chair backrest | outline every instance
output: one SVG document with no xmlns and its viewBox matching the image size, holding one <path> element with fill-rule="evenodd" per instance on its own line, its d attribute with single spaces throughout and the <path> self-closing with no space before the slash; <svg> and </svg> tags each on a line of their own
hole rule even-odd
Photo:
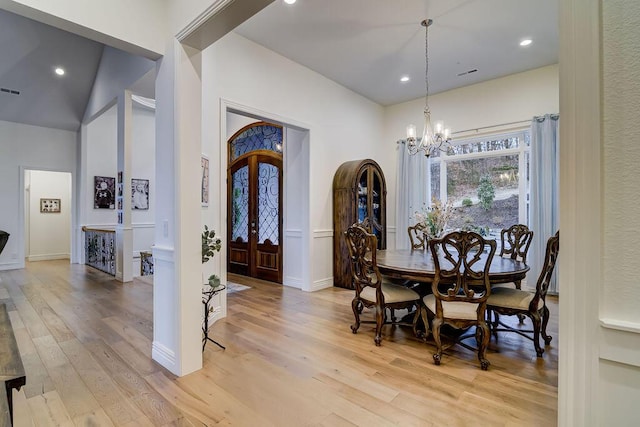
<svg viewBox="0 0 640 427">
<path fill-rule="evenodd" d="M 500 256 L 508 255 L 512 259 L 519 259 L 526 264 L 527 260 L 527 255 L 534 233 L 525 225 L 521 224 L 517 224 L 505 229 L 501 230 L 501 247 Z"/>
<path fill-rule="evenodd" d="M 544 263 L 537 282 L 535 295 L 530 305 L 532 308 L 536 308 L 540 298 L 545 298 L 554 270 L 559 252 L 559 229 L 555 235 L 548 239 L 546 247 Z"/>
<path fill-rule="evenodd" d="M 411 249 L 422 249 L 422 250 L 426 249 L 427 243 L 426 235 L 424 233 L 425 228 L 423 224 L 419 223 L 408 227 L 408 232 L 411 244 Z"/>
<path fill-rule="evenodd" d="M 350 257 L 352 278 L 354 286 L 358 295 L 365 287 L 370 286 L 379 289 L 382 282 L 382 277 L 377 267 L 376 260 L 377 238 L 374 234 L 369 233 L 367 229 L 359 222 L 350 226 L 345 232 L 345 236 Z"/>
<path fill-rule="evenodd" d="M 442 305 L 440 301 L 453 301 L 479 303 L 485 302 L 490 294 L 489 269 L 497 246 L 495 240 L 489 240 L 474 232 L 458 231 L 447 234 L 439 239 L 433 239 L 428 242 L 435 265 L 435 276 L 432 285 L 432 290 L 438 306 Z"/>
</svg>

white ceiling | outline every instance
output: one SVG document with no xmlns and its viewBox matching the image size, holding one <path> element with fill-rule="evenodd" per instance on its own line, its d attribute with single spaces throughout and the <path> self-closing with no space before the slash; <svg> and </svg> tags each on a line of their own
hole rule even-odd
<svg viewBox="0 0 640 427">
<path fill-rule="evenodd" d="M 236 32 L 337 82 L 382 105 L 390 105 L 424 96 L 424 28 L 419 24 L 426 16 L 435 20 L 429 31 L 430 92 L 435 93 L 555 63 L 558 58 L 558 0 L 299 0 L 292 6 L 281 0 L 276 1 L 237 28 Z M 0 11 L 0 87 L 20 91 L 20 96 L 0 91 L 0 120 L 71 130 L 77 130 L 84 114 L 104 45 L 5 11 Z M 63 65 L 68 73 L 62 79 L 53 73 L 53 67 Z M 526 37 L 534 39 L 529 47 L 521 48 L 518 41 Z M 410 82 L 400 83 L 401 75 L 410 75 Z M 457 75 L 476 68 L 475 74 Z M 146 86 L 153 87 L 152 77 Z"/>
<path fill-rule="evenodd" d="M 429 29 L 429 76 L 430 94 L 556 63 L 558 59 L 558 0 L 299 0 L 293 5 L 286 5 L 283 0 L 275 0 L 272 4 L 236 29 L 237 33 L 319 73 L 382 105 L 389 105 L 421 97 L 425 92 L 425 32 L 420 23 L 424 18 L 432 18 L 435 22 Z M 531 38 L 534 42 L 526 48 L 518 46 L 523 38 Z M 400 83 L 401 75 L 410 75 L 410 82 Z M 457 75 L 474 69 L 478 71 L 462 76 Z"/>
<path fill-rule="evenodd" d="M 76 131 L 82 119 L 90 94 L 103 50 L 103 45 L 98 43 L 0 9 L 0 88 L 5 88 L 19 92 L 19 95 L 0 91 L 0 120 Z M 65 67 L 66 73 L 63 77 L 56 76 L 53 70 L 57 66 Z"/>
</svg>

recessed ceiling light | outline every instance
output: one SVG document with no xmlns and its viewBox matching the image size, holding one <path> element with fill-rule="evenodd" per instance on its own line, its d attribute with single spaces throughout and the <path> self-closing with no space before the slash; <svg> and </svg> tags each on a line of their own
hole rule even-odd
<svg viewBox="0 0 640 427">
<path fill-rule="evenodd" d="M 407 75 L 403 76 L 400 79 L 401 82 L 408 82 L 410 80 L 409 76 L 405 76 Z"/>
<path fill-rule="evenodd" d="M 65 70 L 64 69 L 60 67 L 56 67 L 54 71 L 59 76 L 63 76 L 65 74 Z"/>
<path fill-rule="evenodd" d="M 284 0 L 285 3 L 290 5 L 295 3 L 298 0 Z"/>
<path fill-rule="evenodd" d="M 532 42 L 532 40 L 530 39 L 525 39 L 520 42 L 520 46 L 527 46 L 531 44 Z"/>
</svg>

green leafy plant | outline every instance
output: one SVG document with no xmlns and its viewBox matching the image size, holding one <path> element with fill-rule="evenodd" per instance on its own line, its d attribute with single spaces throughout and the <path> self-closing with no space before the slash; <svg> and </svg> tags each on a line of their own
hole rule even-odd
<svg viewBox="0 0 640 427">
<path fill-rule="evenodd" d="M 478 190 L 478 197 L 481 205 L 483 209 L 488 210 L 492 207 L 495 196 L 495 189 L 493 184 L 489 175 L 483 175 L 480 179 Z"/>
<path fill-rule="evenodd" d="M 202 234 L 202 262 L 203 264 L 213 258 L 216 252 L 220 252 L 221 248 L 221 240 L 215 237 L 215 230 L 209 230 L 205 224 L 204 230 Z"/>
<path fill-rule="evenodd" d="M 473 205 L 473 203 L 471 199 L 470 198 L 466 198 L 462 200 L 462 206 L 469 207 Z"/>
</svg>

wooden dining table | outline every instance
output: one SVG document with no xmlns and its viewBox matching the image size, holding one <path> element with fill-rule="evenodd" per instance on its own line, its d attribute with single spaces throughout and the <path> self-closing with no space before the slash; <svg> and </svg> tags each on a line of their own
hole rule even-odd
<svg viewBox="0 0 640 427">
<path fill-rule="evenodd" d="M 426 283 L 431 283 L 435 275 L 435 267 L 432 255 L 430 250 L 392 249 L 376 251 L 376 260 L 378 268 L 383 275 L 394 278 Z M 496 284 L 507 283 L 522 281 L 525 277 L 530 268 L 523 262 L 509 258 L 501 257 L 497 255 L 493 257 L 489 271 L 489 280 L 492 285 Z"/>
</svg>

